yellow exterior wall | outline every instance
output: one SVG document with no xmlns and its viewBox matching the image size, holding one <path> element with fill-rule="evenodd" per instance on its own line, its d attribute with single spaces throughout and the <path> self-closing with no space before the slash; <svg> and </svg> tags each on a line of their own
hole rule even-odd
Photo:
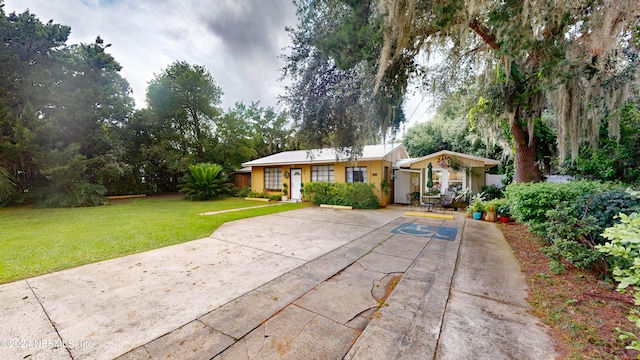
<svg viewBox="0 0 640 360">
<path fill-rule="evenodd" d="M 346 183 L 346 167 L 367 167 L 367 183 L 375 185 L 374 193 L 377 197 L 381 205 L 386 205 L 390 203 L 393 195 L 393 184 L 390 179 L 392 168 L 392 162 L 378 160 L 376 161 L 362 161 L 351 164 L 344 162 L 317 164 L 313 165 L 334 165 L 334 183 Z M 289 191 L 291 188 L 291 179 L 283 177 L 285 172 L 291 173 L 291 169 L 297 168 L 302 170 L 302 180 L 303 184 L 311 182 L 311 169 L 312 165 L 307 164 L 303 165 L 281 165 L 283 175 L 282 182 L 289 185 Z M 264 192 L 264 167 L 258 166 L 252 166 L 251 190 L 255 192 Z M 389 193 L 385 195 L 381 188 L 381 183 L 384 178 L 384 167 L 387 166 L 387 177 L 390 186 Z M 277 194 L 278 192 L 271 192 Z"/>
</svg>

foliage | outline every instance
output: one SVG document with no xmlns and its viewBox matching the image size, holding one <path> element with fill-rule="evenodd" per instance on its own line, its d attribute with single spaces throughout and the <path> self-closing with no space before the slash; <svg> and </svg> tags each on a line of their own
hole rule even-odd
<svg viewBox="0 0 640 360">
<path fill-rule="evenodd" d="M 358 82 L 372 73 L 370 67 L 377 67 L 372 88 L 387 100 L 387 114 L 397 107 L 407 89 L 408 79 L 414 78 L 427 89 L 444 97 L 465 85 L 465 79 L 474 78 L 481 89 L 479 99 L 488 99 L 473 116 L 476 123 L 490 136 L 509 134 L 513 144 L 516 181 L 540 181 L 543 177 L 538 165 L 550 156 L 548 144 L 555 144 L 548 130 L 557 129 L 557 150 L 562 160 L 569 151 L 575 160 L 583 141 L 596 142 L 599 124 L 605 116 L 613 115 L 610 136 L 616 137 L 616 110 L 628 100 L 637 81 L 637 70 L 640 63 L 635 30 L 639 25 L 637 1 L 625 0 L 612 4 L 595 1 L 578 2 L 572 1 L 461 1 L 445 6 L 429 5 L 419 1 L 353 1 L 298 1 L 299 23 L 292 54 L 286 59 L 295 74 L 296 85 L 307 84 L 293 92 L 301 96 L 289 103 L 299 107 L 301 116 L 345 116 L 339 125 L 358 123 L 358 126 L 341 126 L 331 123 L 341 139 L 348 139 L 363 130 L 363 117 L 351 118 L 336 110 L 344 107 L 344 99 L 351 98 L 354 105 L 370 98 L 352 88 L 364 85 Z M 364 33 L 377 34 L 373 46 L 361 40 Z M 398 125 L 395 121 L 385 121 L 382 128 L 392 130 Z M 422 54 L 437 54 L 429 61 L 417 61 Z M 375 128 L 382 124 L 375 118 L 370 118 L 368 127 Z M 372 62 L 370 53 L 364 54 L 361 50 L 376 52 L 377 60 Z M 327 132 L 320 132 L 318 137 L 331 137 Z M 327 52 L 323 46 L 337 46 Z M 345 53 L 350 61 L 342 61 Z M 551 119 L 551 127 L 544 117 Z"/>
<path fill-rule="evenodd" d="M 626 291 L 629 287 L 633 288 L 636 307 L 631 309 L 628 319 L 635 323 L 636 327 L 640 329 L 640 311 L 637 306 L 640 305 L 640 218 L 636 212 L 629 215 L 623 214 L 618 215 L 621 222 L 605 229 L 602 236 L 611 241 L 597 247 L 599 251 L 611 257 L 624 259 L 627 266 L 620 266 L 621 262 L 617 261 L 615 266 L 612 272 L 615 280 L 619 282 L 618 287 L 619 291 Z M 629 349 L 640 350 L 640 341 L 635 334 L 628 332 L 623 332 L 620 338 L 625 340 L 629 339 L 633 340 L 627 348 Z"/>
<path fill-rule="evenodd" d="M 16 190 L 16 186 L 12 178 L 10 173 L 5 169 L 0 166 L 0 205 Z"/>
<path fill-rule="evenodd" d="M 484 212 L 488 209 L 486 209 L 486 204 L 481 194 L 476 194 L 472 199 L 471 203 L 469 207 L 472 212 Z"/>
<path fill-rule="evenodd" d="M 293 44 L 288 55 L 284 56 L 285 64 L 283 77 L 292 80 L 284 98 L 291 110 L 291 115 L 298 125 L 297 135 L 309 147 L 322 147 L 329 145 L 339 149 L 348 157 L 354 157 L 359 154 L 365 142 L 385 136 L 390 128 L 396 130 L 405 119 L 402 105 L 405 93 L 392 90 L 398 87 L 406 87 L 410 77 L 401 75 L 385 78 L 384 84 L 373 91 L 374 84 L 376 55 L 382 45 L 380 16 L 376 11 L 375 2 L 370 0 L 360 1 L 341 0 L 337 1 L 296 1 L 298 20 L 298 27 L 288 29 Z"/>
<path fill-rule="evenodd" d="M 180 192 L 184 194 L 186 199 L 191 200 L 211 200 L 216 199 L 229 192 L 231 186 L 228 182 L 228 177 L 224 174 L 222 166 L 217 164 L 203 163 L 189 166 L 189 172 L 183 179 L 183 184 L 180 185 Z"/>
<path fill-rule="evenodd" d="M 243 198 L 248 197 L 250 192 L 250 188 L 247 186 L 245 186 L 239 189 L 237 187 L 233 187 L 230 191 L 230 195 L 234 197 L 238 197 Z"/>
<path fill-rule="evenodd" d="M 564 259 L 579 267 L 597 270 L 605 274 L 610 264 L 605 264 L 603 257 L 594 249 L 605 241 L 599 235 L 604 229 L 614 223 L 614 218 L 619 212 L 630 213 L 639 210 L 640 204 L 637 195 L 620 190 L 615 184 L 590 181 L 577 181 L 566 184 L 551 183 L 529 184 L 512 184 L 507 189 L 507 195 L 513 212 L 518 220 L 528 225 L 531 231 L 546 238 L 549 244 L 544 253 L 554 259 L 556 268 L 561 268 L 560 261 Z"/>
<path fill-rule="evenodd" d="M 496 199 L 492 200 L 490 200 L 485 202 L 485 211 L 490 212 L 496 212 L 499 207 L 501 206 L 502 202 Z"/>
<path fill-rule="evenodd" d="M 507 186 L 505 194 L 510 204 L 514 217 L 520 222 L 530 226 L 531 231 L 536 234 L 546 236 L 545 223 L 547 219 L 547 211 L 558 208 L 573 208 L 573 204 L 580 198 L 585 195 L 604 191 L 608 186 L 600 182 L 586 181 L 575 181 L 566 184 L 556 183 L 538 183 L 534 184 L 524 183 L 514 183 Z"/>
<path fill-rule="evenodd" d="M 511 217 L 511 213 L 509 205 L 505 202 L 502 203 L 502 204 L 498 206 L 496 212 L 498 216 L 510 218 Z"/>
<path fill-rule="evenodd" d="M 373 184 L 357 183 L 337 183 L 313 182 L 306 185 L 305 190 L 305 199 L 317 204 L 323 204 L 349 206 L 358 209 L 375 209 L 379 207 L 378 200 L 373 191 L 374 187 Z"/>
<path fill-rule="evenodd" d="M 483 193 L 486 199 L 488 200 L 499 199 L 503 197 L 503 189 L 498 187 L 497 186 L 492 184 L 493 185 L 482 185 L 480 189 L 481 193 Z"/>
<path fill-rule="evenodd" d="M 465 188 L 467 189 L 462 189 L 455 192 L 455 195 L 454 200 L 457 202 L 466 202 L 470 200 L 472 196 L 472 192 L 470 188 Z"/>
<path fill-rule="evenodd" d="M 571 175 L 578 178 L 611 181 L 619 180 L 628 183 L 638 183 L 640 179 L 640 143 L 637 138 L 640 131 L 640 112 L 637 100 L 629 103 L 620 110 L 620 127 L 619 131 L 620 139 L 611 138 L 609 129 L 610 119 L 606 117 L 600 126 L 598 147 L 583 145 L 575 162 L 566 162 L 565 167 L 566 171 Z"/>
</svg>

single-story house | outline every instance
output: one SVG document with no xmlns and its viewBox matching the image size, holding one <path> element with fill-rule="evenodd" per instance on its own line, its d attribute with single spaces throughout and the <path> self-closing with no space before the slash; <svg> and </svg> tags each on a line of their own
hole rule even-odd
<svg viewBox="0 0 640 360">
<path fill-rule="evenodd" d="M 233 182 L 233 184 L 236 188 L 240 189 L 244 187 L 251 187 L 251 167 L 244 167 L 229 176 Z"/>
<path fill-rule="evenodd" d="M 393 144 L 371 145 L 364 146 L 362 156 L 351 162 L 349 160 L 340 158 L 336 149 L 324 149 L 287 151 L 250 161 L 241 165 L 245 167 L 251 167 L 251 185 L 252 191 L 282 193 L 284 183 L 288 185 L 290 198 L 296 200 L 301 199 L 301 191 L 303 184 L 311 182 L 322 182 L 341 183 L 362 182 L 372 184 L 376 187 L 374 191 L 381 205 L 386 205 L 392 202 L 394 188 L 391 176 L 393 164 L 403 159 L 408 159 L 409 156 L 403 144 Z M 383 189 L 387 185 L 387 192 Z"/>
<path fill-rule="evenodd" d="M 400 159 L 394 163 L 393 176 L 394 180 L 394 203 L 407 203 L 406 194 L 416 192 L 424 193 L 427 189 L 427 170 L 430 163 L 432 167 L 432 174 L 433 188 L 437 189 L 443 194 L 448 188 L 454 191 L 469 188 L 475 193 L 479 192 L 481 187 L 487 183 L 486 170 L 498 165 L 500 161 L 449 151 L 443 150 L 420 158 Z"/>
</svg>

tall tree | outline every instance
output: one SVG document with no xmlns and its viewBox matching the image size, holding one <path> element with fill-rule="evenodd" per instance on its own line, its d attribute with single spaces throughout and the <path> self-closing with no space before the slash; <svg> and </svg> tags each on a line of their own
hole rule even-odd
<svg viewBox="0 0 640 360">
<path fill-rule="evenodd" d="M 388 128 L 396 128 L 405 119 L 402 110 L 403 92 L 392 90 L 405 87 L 409 79 L 399 74 L 384 78 L 381 86 L 374 93 L 375 77 L 375 58 L 382 44 L 381 28 L 377 21 L 381 18 L 375 15 L 375 7 L 373 1 L 296 1 L 299 22 L 297 29 L 288 29 L 293 43 L 290 54 L 285 56 L 286 63 L 283 77 L 293 80 L 283 99 L 290 105 L 291 115 L 298 125 L 298 135 L 304 143 L 312 147 L 330 145 L 343 150 L 349 155 L 357 156 L 361 146 L 380 134 L 386 134 Z"/>
<path fill-rule="evenodd" d="M 624 103 L 636 78 L 638 63 L 636 30 L 640 21 L 638 14 L 640 7 L 638 1 L 589 0 L 579 1 L 513 0 L 497 2 L 484 0 L 476 1 L 457 0 L 438 2 L 379 0 L 369 19 L 369 27 L 379 23 L 382 33 L 382 45 L 377 48 L 377 70 L 374 90 L 392 93 L 404 93 L 403 80 L 412 75 L 437 92 L 446 93 L 458 87 L 466 77 L 482 76 L 487 89 L 496 89 L 490 99 L 494 112 L 492 118 L 505 118 L 515 145 L 516 181 L 535 181 L 541 178 L 536 151 L 536 126 L 545 111 L 553 111 L 558 132 L 560 156 L 564 156 L 569 143 L 573 157 L 577 155 L 578 145 L 585 140 L 594 140 L 594 130 L 604 116 Z M 425 53 L 443 59 L 440 66 L 417 66 L 416 57 Z M 342 1 L 310 2 L 332 8 L 345 7 Z M 300 27 L 312 28 L 321 21 L 301 22 Z M 617 122 L 613 120 L 610 134 L 615 135 Z M 354 2 L 359 4 L 372 2 L 363 0 Z M 362 61 L 370 63 L 365 57 Z"/>
<path fill-rule="evenodd" d="M 193 153 L 198 161 L 204 161 L 205 151 L 215 126 L 214 120 L 220 113 L 217 107 L 221 103 L 222 90 L 216 84 L 212 76 L 204 67 L 197 65 L 191 65 L 185 62 L 175 62 L 150 82 L 147 91 L 147 103 L 150 109 L 159 120 L 166 123 L 166 128 L 180 135 L 178 141 L 179 150 L 186 156 Z"/>
</svg>

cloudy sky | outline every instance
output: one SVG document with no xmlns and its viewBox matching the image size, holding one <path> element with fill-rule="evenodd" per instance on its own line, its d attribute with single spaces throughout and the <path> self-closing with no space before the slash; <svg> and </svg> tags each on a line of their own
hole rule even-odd
<svg viewBox="0 0 640 360">
<path fill-rule="evenodd" d="M 262 105 L 276 105 L 276 96 L 281 93 L 283 84 L 277 81 L 281 74 L 278 69 L 284 65 L 278 57 L 290 42 L 284 26 L 295 26 L 295 8 L 289 0 L 56 0 L 5 0 L 5 12 L 22 12 L 28 9 L 44 23 L 49 20 L 72 27 L 68 44 L 92 43 L 99 34 L 107 44 L 113 44 L 108 50 L 123 67 L 122 74 L 132 86 L 137 107 L 144 107 L 147 83 L 176 60 L 206 67 L 223 90 L 223 108 L 231 107 L 237 101 L 250 102 L 260 100 Z"/>
<path fill-rule="evenodd" d="M 121 75 L 129 81 L 138 108 L 145 107 L 145 95 L 147 83 L 176 60 L 206 67 L 223 91 L 222 108 L 232 107 L 237 100 L 245 102 L 258 101 L 264 106 L 276 106 L 277 96 L 283 93 L 283 83 L 278 81 L 284 64 L 279 57 L 290 42 L 284 26 L 296 26 L 295 7 L 290 0 L 5 0 L 5 12 L 23 13 L 27 8 L 43 22 L 50 20 L 72 27 L 68 44 L 92 43 L 98 35 L 111 46 L 108 50 L 123 67 Z M 411 123 L 421 119 L 424 110 L 417 108 L 423 96 L 415 95 L 404 105 L 408 117 L 413 113 Z"/>
</svg>

